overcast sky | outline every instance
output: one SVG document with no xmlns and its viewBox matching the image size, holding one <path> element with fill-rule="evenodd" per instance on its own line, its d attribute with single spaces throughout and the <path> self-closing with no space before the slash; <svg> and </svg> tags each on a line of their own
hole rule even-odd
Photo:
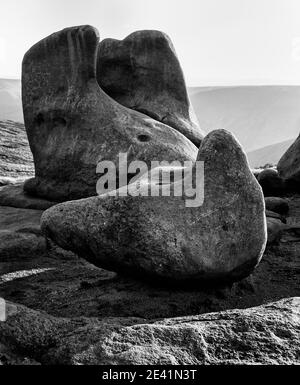
<svg viewBox="0 0 300 385">
<path fill-rule="evenodd" d="M 210 85 L 261 84 L 300 84 L 300 0 L 1 0 L 0 7 L 1 20 L 0 25 L 0 77 L 21 77 L 21 62 L 24 54 L 35 42 L 48 35 L 67 26 L 86 24 L 90 24 L 99 29 L 101 39 L 108 37 L 122 39 L 135 30 L 148 29 L 155 29 L 164 31 L 171 37 L 183 68 L 188 86 Z"/>
</svg>

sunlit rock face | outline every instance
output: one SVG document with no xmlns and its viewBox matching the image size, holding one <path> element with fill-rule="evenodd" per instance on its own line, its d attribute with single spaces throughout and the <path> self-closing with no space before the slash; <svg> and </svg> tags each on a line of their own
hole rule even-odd
<svg viewBox="0 0 300 385">
<path fill-rule="evenodd" d="M 200 129 L 189 99 L 182 70 L 174 48 L 169 37 L 161 31 L 145 30 L 132 33 L 123 40 L 105 39 L 100 42 L 98 53 L 97 77 L 100 85 L 105 92 L 121 104 L 127 107 L 141 112 L 176 129 L 187 137 L 198 147 L 205 133 Z"/>
<path fill-rule="evenodd" d="M 34 45 L 24 56 L 22 68 L 22 97 L 25 125 L 35 165 L 35 177 L 26 182 L 24 188 L 27 193 L 56 201 L 75 199 L 96 195 L 96 184 L 98 177 L 96 173 L 97 162 L 104 160 L 117 162 L 120 151 L 129 153 L 129 161 L 137 159 L 144 161 L 149 165 L 152 160 L 195 160 L 197 155 L 197 147 L 182 133 L 170 126 L 141 113 L 125 107 L 107 95 L 100 87 L 96 77 L 96 65 L 99 43 L 98 31 L 90 26 L 80 26 L 65 29 L 49 36 Z"/>
</svg>

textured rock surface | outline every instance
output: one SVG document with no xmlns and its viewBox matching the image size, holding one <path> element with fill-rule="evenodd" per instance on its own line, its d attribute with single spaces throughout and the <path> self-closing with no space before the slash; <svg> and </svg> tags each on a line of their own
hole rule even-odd
<svg viewBox="0 0 300 385">
<path fill-rule="evenodd" d="M 288 190 L 293 191 L 300 191 L 300 134 L 295 141 L 284 154 L 279 161 L 277 167 L 280 177 L 284 179 L 286 183 Z"/>
<path fill-rule="evenodd" d="M 203 134 L 199 127 L 190 103 L 182 70 L 170 38 L 162 32 L 150 30 L 133 32 L 123 40 L 105 39 L 99 44 L 97 74 L 99 84 L 106 93 L 124 106 L 141 112 L 176 129 L 187 137 L 199 148 Z"/>
<path fill-rule="evenodd" d="M 287 215 L 289 210 L 289 208 L 288 201 L 285 199 L 277 197 L 266 197 L 265 200 L 266 209 L 277 213 L 283 215 Z"/>
<path fill-rule="evenodd" d="M 73 251 L 96 265 L 116 271 L 134 273 L 139 276 L 147 275 L 174 280 L 194 279 L 200 281 L 211 279 L 238 279 L 249 274 L 259 262 L 265 247 L 266 239 L 266 229 L 264 205 L 261 189 L 250 170 L 244 153 L 231 134 L 223 130 L 217 130 L 207 135 L 202 142 L 197 159 L 205 163 L 204 204 L 198 207 L 186 207 L 184 197 L 147 197 L 143 196 L 111 197 L 105 196 L 65 203 L 52 207 L 43 214 L 42 225 L 45 234 L 62 247 Z M 196 188 L 201 188 L 202 180 Z"/>
<path fill-rule="evenodd" d="M 96 173 L 96 164 L 103 159 L 117 162 L 119 152 L 129 152 L 128 161 L 136 159 L 145 161 L 149 164 L 151 160 L 196 160 L 197 148 L 183 135 L 174 129 L 150 118 L 143 114 L 126 108 L 113 100 L 102 91 L 96 79 L 96 58 L 99 38 L 97 30 L 89 26 L 82 26 L 64 29 L 45 38 L 32 47 L 24 56 L 22 71 L 22 98 L 25 124 L 35 164 L 35 178 L 25 182 L 24 188 L 28 193 L 56 201 L 67 200 L 96 195 L 96 182 L 99 177 Z"/>
<path fill-rule="evenodd" d="M 25 183 L 16 183 L 14 184 L 10 184 L 0 187 L 0 206 L 9 206 L 19 208 L 35 209 L 40 210 L 44 210 L 54 205 L 56 203 L 44 199 L 40 199 L 29 195 L 25 193 L 23 187 Z"/>
<path fill-rule="evenodd" d="M 285 186 L 284 182 L 280 177 L 278 174 L 277 170 L 273 169 L 274 168 L 270 168 L 262 171 L 258 174 L 257 178 L 263 190 L 264 196 L 268 197 L 269 196 L 280 196 L 284 194 L 285 192 Z"/>
<path fill-rule="evenodd" d="M 25 352 L 32 359 L 45 364 L 63 363 L 68 364 L 254 364 L 297 364 L 300 360 L 300 298 L 292 298 L 262 306 L 244 310 L 237 310 L 186 317 L 167 319 L 147 324 L 145 320 L 133 318 L 121 319 L 56 318 L 12 303 L 7 303 L 7 320 L 0 323 L 0 342 Z"/>
</svg>

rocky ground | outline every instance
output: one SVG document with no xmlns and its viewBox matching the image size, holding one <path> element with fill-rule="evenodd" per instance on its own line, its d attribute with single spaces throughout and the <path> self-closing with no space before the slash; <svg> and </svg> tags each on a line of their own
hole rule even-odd
<svg viewBox="0 0 300 385">
<path fill-rule="evenodd" d="M 10 181 L 10 178 L 17 178 L 22 179 L 30 177 L 34 175 L 33 158 L 29 147 L 25 129 L 23 124 L 15 122 L 9 120 L 3 121 L 0 120 L 0 186 Z"/>
<path fill-rule="evenodd" d="M 188 287 L 167 287 L 152 281 L 143 282 L 98 268 L 47 241 L 42 236 L 39 223 L 42 212 L 54 203 L 24 196 L 20 179 L 31 176 L 33 168 L 29 150 L 22 126 L 16 126 L 14 131 L 9 130 L 10 140 L 6 135 L 8 122 L 0 126 L 2 130 L 0 172 L 5 178 L 0 189 L 0 296 L 6 300 L 7 322 L 0 322 L 0 363 L 5 364 L 93 363 L 98 364 L 165 364 L 272 363 L 300 363 L 300 322 L 299 305 L 300 289 L 300 235 L 289 226 L 300 226 L 300 194 L 287 197 L 290 208 L 286 226 L 282 231 L 282 236 L 268 246 L 261 262 L 251 276 L 232 285 L 212 288 Z"/>
</svg>

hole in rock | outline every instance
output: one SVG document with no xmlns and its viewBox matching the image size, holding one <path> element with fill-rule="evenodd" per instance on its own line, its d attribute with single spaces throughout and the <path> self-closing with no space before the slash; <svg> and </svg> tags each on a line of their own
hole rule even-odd
<svg viewBox="0 0 300 385">
<path fill-rule="evenodd" d="M 151 137 L 147 135 L 143 134 L 139 134 L 141 135 L 137 135 L 139 136 L 137 137 L 139 141 L 143 142 L 147 142 L 151 140 Z"/>
<path fill-rule="evenodd" d="M 35 119 L 36 123 L 39 125 L 43 124 L 45 121 L 44 117 L 42 113 L 38 113 Z"/>
<path fill-rule="evenodd" d="M 66 126 L 66 122 L 67 123 L 65 119 L 61 117 L 57 117 L 53 119 L 53 125 L 56 126 Z"/>
</svg>

